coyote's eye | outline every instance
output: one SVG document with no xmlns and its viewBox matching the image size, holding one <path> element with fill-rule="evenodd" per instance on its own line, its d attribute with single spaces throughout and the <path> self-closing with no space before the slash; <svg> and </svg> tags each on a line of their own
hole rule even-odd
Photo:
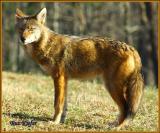
<svg viewBox="0 0 160 133">
<path fill-rule="evenodd" d="M 34 27 L 29 28 L 32 30 L 33 30 L 37 29 Z"/>
<path fill-rule="evenodd" d="M 28 28 L 29 31 L 32 32 L 37 28 L 35 27 L 32 27 Z"/>
</svg>

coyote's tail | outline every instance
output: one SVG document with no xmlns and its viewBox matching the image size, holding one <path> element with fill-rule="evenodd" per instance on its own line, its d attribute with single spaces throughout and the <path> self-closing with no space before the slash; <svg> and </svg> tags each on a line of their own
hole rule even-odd
<svg viewBox="0 0 160 133">
<path fill-rule="evenodd" d="M 131 118 L 135 116 L 136 113 L 142 98 L 144 88 L 144 84 L 142 76 L 140 71 L 136 71 L 133 73 L 132 74 L 128 80 L 127 84 L 128 88 L 126 93 L 127 95 L 127 102 L 128 106 L 127 113 L 127 117 L 131 117 Z"/>
</svg>

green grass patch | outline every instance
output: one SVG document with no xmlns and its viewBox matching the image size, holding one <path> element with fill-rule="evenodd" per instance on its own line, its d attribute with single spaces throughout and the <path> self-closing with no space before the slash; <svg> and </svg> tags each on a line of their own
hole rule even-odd
<svg viewBox="0 0 160 133">
<path fill-rule="evenodd" d="M 109 95 L 103 85 L 94 81 L 88 81 L 70 80 L 68 84 L 68 107 L 67 118 L 64 124 L 54 125 L 50 122 L 53 117 L 54 111 L 53 105 L 54 95 L 54 91 L 53 82 L 50 77 L 39 74 L 20 74 L 8 72 L 3 72 L 2 75 L 2 130 L 5 131 L 110 131 L 114 130 L 109 123 L 115 120 L 118 113 L 118 108 Z M 149 89 L 145 89 L 144 96 L 140 107 L 134 119 L 131 123 L 129 127 L 124 128 L 121 130 L 128 131 L 158 131 L 158 89 L 147 88 Z M 21 122 L 28 122 L 33 121 L 37 123 L 35 125 L 27 126 L 23 123 L 23 124 L 13 126 L 12 121 Z"/>
</svg>

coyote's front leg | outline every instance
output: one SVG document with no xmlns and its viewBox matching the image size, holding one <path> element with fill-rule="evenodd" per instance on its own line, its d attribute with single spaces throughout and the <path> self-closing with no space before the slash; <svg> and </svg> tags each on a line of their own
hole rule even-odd
<svg viewBox="0 0 160 133">
<path fill-rule="evenodd" d="M 56 124 L 60 123 L 62 118 L 61 119 L 62 115 L 64 112 L 65 114 L 63 107 L 64 109 L 64 103 L 66 95 L 66 90 L 67 92 L 66 88 L 67 84 L 67 80 L 64 72 L 58 72 L 54 78 L 55 94 L 54 104 L 55 112 L 53 120 L 54 120 L 54 124 Z"/>
</svg>

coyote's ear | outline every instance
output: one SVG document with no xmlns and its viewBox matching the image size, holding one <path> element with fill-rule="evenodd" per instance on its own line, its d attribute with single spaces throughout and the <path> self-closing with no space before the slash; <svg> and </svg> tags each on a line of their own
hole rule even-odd
<svg viewBox="0 0 160 133">
<path fill-rule="evenodd" d="M 27 15 L 23 13 L 20 9 L 17 8 L 16 11 L 16 16 L 15 14 L 16 18 L 28 17 L 27 16 Z"/>
<path fill-rule="evenodd" d="M 38 12 L 36 16 L 36 19 L 42 24 L 44 24 L 46 20 L 47 10 L 48 9 L 44 8 Z"/>
</svg>

